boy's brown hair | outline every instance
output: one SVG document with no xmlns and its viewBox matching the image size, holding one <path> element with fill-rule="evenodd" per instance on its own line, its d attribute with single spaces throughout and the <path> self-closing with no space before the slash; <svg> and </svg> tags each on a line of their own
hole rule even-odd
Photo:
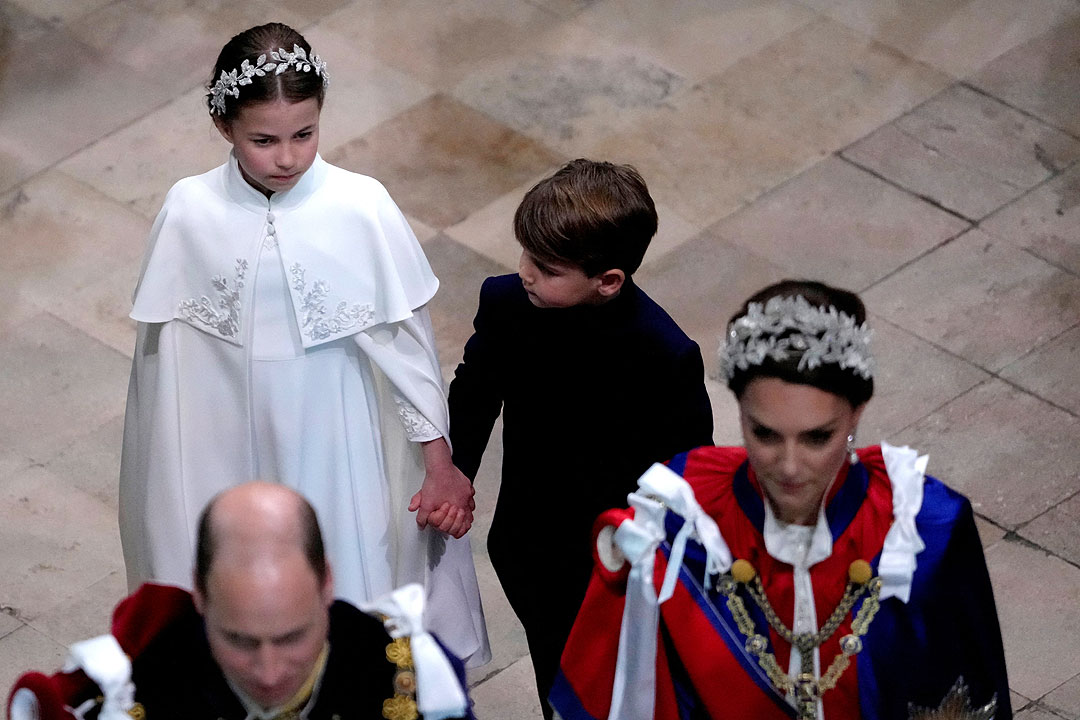
<svg viewBox="0 0 1080 720">
<path fill-rule="evenodd" d="M 578 266 L 591 278 L 609 269 L 621 269 L 628 277 L 637 270 L 656 230 L 658 221 L 654 203 L 640 174 L 631 166 L 577 158 L 528 191 L 514 215 L 514 233 L 524 250 L 540 261 L 569 263 Z"/>
</svg>

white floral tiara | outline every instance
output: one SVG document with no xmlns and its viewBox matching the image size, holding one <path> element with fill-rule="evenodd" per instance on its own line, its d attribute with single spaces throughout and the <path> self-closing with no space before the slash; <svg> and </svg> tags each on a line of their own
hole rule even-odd
<svg viewBox="0 0 1080 720">
<path fill-rule="evenodd" d="M 875 362 L 869 347 L 872 332 L 865 323 L 857 324 L 854 317 L 838 310 L 834 306 L 824 307 L 814 306 L 801 295 L 791 297 L 772 296 L 766 303 L 750 303 L 746 314 L 733 321 L 719 349 L 720 371 L 729 381 L 737 370 L 746 370 L 753 365 L 760 365 L 767 359 L 781 361 L 799 356 L 798 371 L 812 370 L 823 364 L 834 363 L 867 380 L 872 379 Z"/>
<path fill-rule="evenodd" d="M 211 114 L 224 115 L 226 111 L 226 96 L 239 97 L 241 86 L 252 84 L 252 77 L 261 77 L 272 71 L 275 75 L 279 75 L 291 67 L 298 72 L 314 71 L 316 75 L 322 78 L 324 87 L 329 84 L 326 62 L 313 53 L 309 58 L 304 48 L 294 43 L 293 52 L 280 48 L 270 53 L 271 60 L 267 61 L 267 54 L 260 54 L 254 64 L 245 58 L 238 70 L 227 72 L 223 70 L 215 83 L 207 88 L 211 98 Z"/>
</svg>

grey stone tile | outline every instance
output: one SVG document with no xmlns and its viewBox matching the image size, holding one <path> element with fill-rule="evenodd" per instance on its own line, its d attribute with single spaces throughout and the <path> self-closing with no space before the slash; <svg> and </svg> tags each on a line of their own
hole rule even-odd
<svg viewBox="0 0 1080 720">
<path fill-rule="evenodd" d="M 15 609 L 9 609 L 6 605 L 0 608 L 0 639 L 6 636 L 24 626 L 24 623 L 18 619 L 12 614 L 8 613 L 14 613 Z"/>
<path fill-rule="evenodd" d="M 618 45 L 632 47 L 658 59 L 661 64 L 693 82 L 723 71 L 740 59 L 756 52 L 815 19 L 813 12 L 795 3 L 770 0 L 734 0 L 718 3 L 701 0 L 670 0 L 661 4 L 645 0 L 609 0 L 594 4 L 577 18 L 576 22 Z"/>
<path fill-rule="evenodd" d="M 463 0 L 451 3 L 432 3 L 427 0 L 401 0 L 391 3 L 354 2 L 324 19 L 322 24 L 350 38 L 359 46 L 368 48 L 387 65 L 404 71 L 439 90 L 447 91 L 469 73 L 507 56 L 520 52 L 551 26 L 557 18 L 549 10 L 516 0 Z"/>
<path fill-rule="evenodd" d="M 0 543 L 6 550 L 0 557 L 0 573 L 5 579 L 0 603 L 15 609 L 17 618 L 32 623 L 67 600 L 81 596 L 94 584 L 114 572 L 124 573 L 115 510 L 74 488 L 39 467 L 34 467 L 13 477 L 0 480 Z"/>
<path fill-rule="evenodd" d="M 981 225 L 987 232 L 1018 247 L 1025 248 L 1046 260 L 1080 275 L 1080 166 L 1074 166 L 988 218 Z"/>
<path fill-rule="evenodd" d="M 1043 33 L 1078 14 L 1077 6 L 1068 0 L 1035 0 L 1021 4 L 1005 0 L 886 0 L 882 2 L 865 3 L 858 0 L 801 0 L 806 4 L 818 9 L 833 18 L 876 38 L 909 56 L 943 69 L 956 77 L 964 77 L 1013 47 Z"/>
<path fill-rule="evenodd" d="M 994 591 L 1004 642 L 1010 687 L 1026 697 L 1040 698 L 1080 672 L 1080 605 L 1076 601 L 1080 588 L 1080 570 L 1058 559 L 1018 543 L 1001 542 L 988 549 L 986 556 Z"/>
<path fill-rule="evenodd" d="M 1080 366 L 1080 326 L 1077 326 L 1016 361 L 1002 370 L 1001 376 L 1073 413 L 1080 414 L 1080 386 L 1077 382 L 1077 370 Z"/>
<path fill-rule="evenodd" d="M 436 229 L 459 223 L 475 210 L 484 206 L 543 169 L 561 163 L 561 159 L 539 144 L 444 95 L 436 95 L 414 106 L 365 135 L 341 146 L 327 156 L 327 160 L 348 169 L 374 175 L 384 183 L 403 211 Z"/>
<path fill-rule="evenodd" d="M 985 216 L 1071 164 L 1080 156 L 1080 143 L 1075 139 L 997 101 L 958 84 L 844 151 L 844 156 L 921 196 L 926 197 L 969 218 L 977 219 Z"/>
<path fill-rule="evenodd" d="M 76 439 L 44 462 L 44 466 L 50 475 L 61 481 L 66 485 L 80 490 L 114 511 L 118 508 L 118 478 L 124 419 L 121 414 Z"/>
<path fill-rule="evenodd" d="M 52 24 L 74 21 L 107 4 L 113 0 L 88 0 L 78 3 L 72 3 L 65 0 L 7 0 L 8 4 L 47 21 Z"/>
<path fill-rule="evenodd" d="M 872 345 L 877 365 L 875 372 L 875 392 L 860 421 L 858 444 L 876 444 L 883 440 L 892 442 L 903 429 L 921 419 L 988 378 L 988 374 L 967 362 L 949 354 L 916 336 L 874 315 L 874 307 L 870 306 L 869 323 L 874 332 Z"/>
<path fill-rule="evenodd" d="M 574 156 L 604 138 L 658 109 L 668 107 L 688 84 L 683 77 L 633 48 L 610 45 L 603 34 L 593 34 L 577 25 L 565 26 L 559 25 L 530 44 L 536 48 L 530 54 L 519 53 L 498 62 L 489 63 L 466 77 L 453 91 L 455 97 L 500 122 L 569 156 Z"/>
<path fill-rule="evenodd" d="M 469 691 L 475 704 L 475 711 L 478 718 L 514 718 L 514 720 L 540 720 L 543 716 L 540 710 L 532 667 L 529 657 L 525 657 L 517 661 L 506 669 L 476 685 Z"/>
<path fill-rule="evenodd" d="M 11 44 L 17 40 L 25 40 L 39 37 L 44 33 L 58 25 L 59 20 L 49 19 L 33 14 L 10 0 L 0 0 L 0 52 L 6 52 Z"/>
<path fill-rule="evenodd" d="M 1075 564 L 1080 565 L 1080 493 L 1058 504 L 1030 522 L 1019 531 L 1023 537 Z"/>
<path fill-rule="evenodd" d="M 1008 103 L 1076 135 L 1080 135 L 1080 79 L 1074 69 L 1080 58 L 1080 19 L 1074 19 L 1020 45 L 988 64 L 969 79 L 971 83 Z"/>
<path fill-rule="evenodd" d="M 84 184 L 57 172 L 49 171 L 0 197 L 0 249 L 5 260 L 0 266 L 0 281 L 10 294 L 31 302 L 39 308 L 60 314 L 65 298 L 98 282 L 104 275 L 138 266 L 150 223 Z"/>
<path fill-rule="evenodd" d="M 1080 675 L 1077 675 L 1061 685 L 1042 698 L 1042 704 L 1068 720 L 1080 720 Z"/>
<path fill-rule="evenodd" d="M 188 0 L 118 0 L 82 17 L 77 22 L 79 38 L 104 55 L 126 66 L 131 71 L 151 77 L 172 96 L 185 92 L 193 87 L 206 84 L 212 73 L 215 61 L 223 45 L 236 33 L 265 21 L 268 9 L 275 14 L 274 20 L 299 28 L 303 26 L 305 18 L 292 12 L 281 4 L 252 0 L 241 3 L 193 3 Z"/>
<path fill-rule="evenodd" d="M 83 43 L 74 32 L 58 28 L 32 39 L 12 43 L 0 81 L 0 167 L 4 171 L 2 193 L 25 177 L 25 173 L 41 170 L 162 104 L 168 99 L 170 90 L 154 78 L 135 72 L 103 53 Z M 9 174 L 8 167 L 16 167 L 15 174 Z"/>
<path fill-rule="evenodd" d="M 34 670 L 48 674 L 59 670 L 67 655 L 67 649 L 31 627 L 25 626 L 0 639 L 0 687 L 5 698 L 19 676 L 26 672 Z"/>
<path fill-rule="evenodd" d="M 635 278 L 639 285 L 673 317 L 683 330 L 701 345 L 707 369 L 715 367 L 715 354 L 720 337 L 725 331 L 730 317 L 753 292 L 785 276 L 784 270 L 766 259 L 726 241 L 714 228 L 710 228 L 637 273 Z"/>
<path fill-rule="evenodd" d="M 988 370 L 997 371 L 1072 326 L 1080 313 L 1080 279 L 976 228 L 915 262 L 868 290 L 862 298 L 878 315 Z"/>
<path fill-rule="evenodd" d="M 830 157 L 716 225 L 715 231 L 733 244 L 754 252 L 787 269 L 789 273 L 861 290 L 922 254 L 964 231 L 969 224 L 892 186 L 876 177 L 835 157 Z"/>
<path fill-rule="evenodd" d="M 898 441 L 929 455 L 929 472 L 969 497 L 976 512 L 1009 529 L 1013 529 L 1040 515 L 1080 490 L 1080 457 L 1075 451 L 1075 438 L 1080 437 L 1080 420 L 998 380 L 989 380 L 899 434 Z"/>
<path fill-rule="evenodd" d="M 1033 701 L 1019 694 L 1014 691 L 1010 690 L 1011 705 L 1014 713 L 1015 713 L 1023 709 Z"/>
<path fill-rule="evenodd" d="M 5 368 L 0 378 L 0 434 L 7 448 L 41 463 L 75 439 L 123 414 L 130 363 L 126 358 L 49 315 L 41 314 L 12 330 L 0 345 L 0 367 Z"/>
<path fill-rule="evenodd" d="M 1055 713 L 1049 711 L 1038 705 L 1032 705 L 1015 715 L 1016 720 L 1062 720 L 1061 716 Z"/>
<path fill-rule="evenodd" d="M 432 267 L 440 281 L 440 289 L 428 307 L 430 312 L 437 342 L 440 361 L 445 367 L 452 369 L 460 362 L 465 343 L 472 334 L 472 320 L 478 304 L 480 286 L 487 277 L 506 273 L 510 270 L 480 255 L 444 235 L 440 235 L 425 244 L 424 250 Z"/>
<path fill-rule="evenodd" d="M 727 105 L 796 138 L 824 155 L 843 147 L 936 94 L 952 83 L 947 75 L 898 53 L 867 36 L 830 20 L 823 19 L 798 28 L 766 48 L 741 60 L 726 71 L 703 83 L 705 89 L 722 97 Z"/>
<path fill-rule="evenodd" d="M 984 550 L 1004 538 L 1006 534 L 1005 531 L 980 517 L 976 516 L 975 520 L 976 524 Z"/>
<path fill-rule="evenodd" d="M 110 632 L 113 609 L 128 593 L 125 571 L 121 568 L 113 571 L 75 596 L 71 597 L 28 623 L 32 627 L 63 646 L 69 646 L 74 643 Z"/>
</svg>

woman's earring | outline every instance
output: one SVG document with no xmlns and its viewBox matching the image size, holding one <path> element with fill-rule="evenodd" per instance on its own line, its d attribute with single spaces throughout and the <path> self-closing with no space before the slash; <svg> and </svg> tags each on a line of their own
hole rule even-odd
<svg viewBox="0 0 1080 720">
<path fill-rule="evenodd" d="M 849 434 L 847 437 L 847 450 L 849 454 L 849 460 L 851 465 L 859 464 L 859 458 L 854 445 L 855 438 L 853 434 Z"/>
</svg>

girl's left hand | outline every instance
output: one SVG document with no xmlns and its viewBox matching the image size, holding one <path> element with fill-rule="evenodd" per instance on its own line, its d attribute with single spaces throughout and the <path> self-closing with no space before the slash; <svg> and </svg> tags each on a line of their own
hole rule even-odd
<svg viewBox="0 0 1080 720">
<path fill-rule="evenodd" d="M 424 528 L 429 526 L 459 539 L 471 528 L 475 506 L 473 486 L 469 480 L 452 462 L 449 449 L 444 439 L 440 438 L 422 444 L 426 472 L 422 489 L 412 497 L 408 509 L 417 513 L 416 520 L 419 527 Z"/>
</svg>

